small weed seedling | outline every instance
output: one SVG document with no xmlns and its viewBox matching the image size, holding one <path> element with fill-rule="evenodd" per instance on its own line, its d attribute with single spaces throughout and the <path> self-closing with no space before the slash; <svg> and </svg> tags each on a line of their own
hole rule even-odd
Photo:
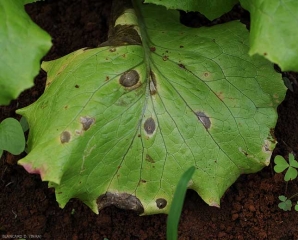
<svg viewBox="0 0 298 240">
<path fill-rule="evenodd" d="M 276 156 L 274 160 L 275 163 L 274 170 L 276 173 L 280 173 L 287 169 L 286 173 L 283 180 L 287 181 L 296 179 L 297 175 L 298 163 L 294 158 L 293 154 L 289 154 L 289 162 L 288 162 L 281 156 Z M 285 211 L 290 211 L 292 208 L 292 203 L 291 199 L 297 196 L 298 196 L 298 193 L 297 193 L 288 198 L 286 196 L 282 195 L 279 196 L 279 200 L 281 201 L 278 205 L 279 208 Z M 298 211 L 298 200 L 295 206 L 295 210 Z"/>
<path fill-rule="evenodd" d="M 25 140 L 23 126 L 24 123 L 21 123 L 15 119 L 13 118 L 6 118 L 1 122 L 0 127 L 0 157 L 2 156 L 3 150 L 7 151 L 15 155 L 17 155 L 24 151 L 25 145 Z M 24 118 L 23 122 L 26 120 Z"/>
</svg>

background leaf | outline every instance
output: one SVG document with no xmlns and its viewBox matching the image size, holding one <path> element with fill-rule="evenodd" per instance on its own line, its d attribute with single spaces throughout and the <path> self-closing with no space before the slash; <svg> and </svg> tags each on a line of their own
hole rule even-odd
<svg viewBox="0 0 298 240">
<path fill-rule="evenodd" d="M 282 71 L 298 71 L 298 47 L 297 43 L 298 39 L 297 24 L 298 1 L 294 0 L 285 1 L 275 0 L 268 1 L 260 0 L 240 0 L 241 5 L 249 11 L 250 11 L 251 22 L 250 29 L 250 48 L 249 53 L 250 55 L 259 54 L 279 65 Z"/>
<path fill-rule="evenodd" d="M 17 111 L 28 119 L 30 130 L 28 144 L 29 154 L 19 162 L 31 173 L 39 173 L 44 181 L 50 181 L 49 186 L 56 188 L 56 198 L 62 208 L 70 198 L 79 198 L 96 212 L 100 209 L 111 204 L 127 209 L 132 209 L 141 214 L 168 213 L 178 180 L 177 177 L 191 166 L 195 166 L 196 170 L 188 188 L 194 189 L 211 206 L 219 206 L 221 197 L 225 191 L 241 174 L 255 172 L 269 164 L 271 153 L 275 144 L 270 134 L 270 128 L 274 127 L 277 118 L 276 107 L 284 97 L 285 89 L 280 75 L 274 71 L 272 64 L 260 57 L 249 57 L 247 53 L 248 49 L 248 33 L 244 25 L 237 21 L 208 28 L 192 29 L 179 24 L 179 15 L 177 11 L 166 11 L 164 7 L 142 4 L 137 2 L 140 27 L 133 25 L 133 29 L 142 35 L 142 45 L 107 46 L 88 50 L 82 49 L 54 61 L 43 63 L 42 67 L 48 73 L 47 87 L 43 95 L 33 104 Z M 120 17 L 116 27 L 121 26 L 122 21 Z"/>
<path fill-rule="evenodd" d="M 24 152 L 25 144 L 25 139 L 24 134 L 22 128 L 20 124 L 16 119 L 12 118 L 7 118 L 1 122 L 0 127 L 0 148 L 1 150 L 5 150 L 15 155 L 20 154 L 23 150 Z"/>
<path fill-rule="evenodd" d="M 239 0 L 211 0 L 207 1 L 203 0 L 186 0 L 182 1 L 178 0 L 162 0 L 164 1 L 156 0 L 145 0 L 145 3 L 151 3 L 164 6 L 169 9 L 178 9 L 186 11 L 186 12 L 191 11 L 197 11 L 204 15 L 210 20 L 214 20 L 214 19 L 219 17 L 225 13 L 229 12 L 238 1 Z"/>
<path fill-rule="evenodd" d="M 34 77 L 37 75 L 40 69 L 40 60 L 47 52 L 51 46 L 51 40 L 50 36 L 33 22 L 24 10 L 24 2 L 21 0 L 16 1 L 0 1 L 0 83 L 1 90 L 0 97 L 0 105 L 8 104 L 13 99 L 17 98 L 22 91 L 33 86 Z"/>
</svg>

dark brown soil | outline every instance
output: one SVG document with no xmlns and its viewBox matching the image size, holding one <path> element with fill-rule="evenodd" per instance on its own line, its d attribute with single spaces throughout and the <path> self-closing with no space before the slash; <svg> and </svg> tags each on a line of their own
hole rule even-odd
<svg viewBox="0 0 298 240">
<path fill-rule="evenodd" d="M 74 199 L 70 201 L 64 209 L 60 209 L 55 199 L 54 191 L 48 188 L 46 183 L 41 181 L 38 175 L 30 175 L 21 167 L 16 164 L 17 160 L 23 156 L 15 156 L 5 153 L 0 162 L 0 237 L 4 238 L 10 235 L 23 235 L 10 237 L 16 238 L 25 237 L 29 238 L 38 237 L 45 239 L 138 239 L 165 239 L 166 227 L 166 215 L 145 216 L 140 217 L 133 212 L 126 211 L 111 207 L 104 209 L 97 215 L 79 201 Z M 188 191 L 179 227 L 179 239 L 278 239 L 282 240 L 298 239 L 298 213 L 294 211 L 284 212 L 278 208 L 278 196 L 285 193 L 286 185 L 281 174 L 275 174 L 272 164 L 259 173 L 241 176 L 236 183 L 231 186 L 222 199 L 220 209 L 207 206 L 194 191 Z M 69 1 L 65 0 L 50 1 L 38 2 L 25 7 L 27 11 L 35 22 L 51 34 L 54 45 L 51 50 L 44 59 L 49 60 L 55 59 L 82 47 L 94 47 L 107 39 L 107 32 L 110 8 L 110 1 L 86 0 Z M 274 152 L 273 157 L 277 154 L 285 156 L 290 152 L 298 153 L 298 90 L 293 92 L 288 91 L 285 100 L 279 108 L 279 119 L 275 130 L 275 134 L 279 143 Z M 42 71 L 37 77 L 33 88 L 24 92 L 18 99 L 12 102 L 10 106 L 1 108 L 0 120 L 9 117 L 17 117 L 14 112 L 18 108 L 24 107 L 35 101 L 42 94 L 47 76 Z M 223 21 L 231 20 L 238 16 L 245 22 L 249 22 L 248 14 L 236 7 L 233 13 L 224 16 Z M 288 183 L 286 195 L 298 192 L 297 181 Z M 296 74 L 290 73 L 284 73 L 292 80 L 298 79 Z M 196 14 L 183 20 L 191 23 Z"/>
</svg>

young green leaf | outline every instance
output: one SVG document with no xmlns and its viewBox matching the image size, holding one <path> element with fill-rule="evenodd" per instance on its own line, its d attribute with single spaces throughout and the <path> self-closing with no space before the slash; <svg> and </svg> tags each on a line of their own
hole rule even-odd
<svg viewBox="0 0 298 240">
<path fill-rule="evenodd" d="M 287 197 L 283 196 L 285 195 L 281 195 L 277 198 L 279 198 L 279 200 L 283 202 L 287 200 Z"/>
<path fill-rule="evenodd" d="M 288 162 L 282 157 L 283 156 L 277 155 L 274 160 L 274 161 L 276 165 L 274 166 L 274 170 L 276 173 L 280 173 L 282 172 L 289 167 L 289 166 Z"/>
<path fill-rule="evenodd" d="M 285 181 L 294 180 L 297 176 L 297 170 L 294 168 L 290 166 L 289 167 L 285 175 L 284 179 Z"/>
<path fill-rule="evenodd" d="M 25 139 L 24 134 L 22 128 L 20 124 L 16 119 L 12 118 L 7 118 L 1 122 L 0 127 L 0 151 L 5 150 L 15 155 L 20 154 L 23 150 L 24 152 L 25 144 Z"/>
<path fill-rule="evenodd" d="M 49 35 L 35 24 L 30 18 L 25 11 L 24 6 L 25 1 L 19 0 L 13 1 L 0 1 L 0 41 L 1 45 L 0 64 L 0 84 L 1 88 L 0 97 L 0 105 L 8 104 L 10 100 L 14 99 L 24 90 L 33 86 L 34 77 L 37 75 L 40 69 L 40 60 L 51 47 L 51 39 Z"/>
<path fill-rule="evenodd" d="M 295 159 L 293 154 L 289 154 L 289 165 L 294 168 L 298 168 L 298 163 Z"/>
<path fill-rule="evenodd" d="M 177 238 L 177 233 L 178 225 L 182 209 L 186 191 L 187 190 L 187 186 L 192 177 L 193 174 L 195 170 L 195 166 L 191 166 L 186 172 L 184 172 L 179 181 L 175 191 L 172 204 L 170 208 L 169 214 L 167 220 L 167 240 L 176 240 Z"/>
<path fill-rule="evenodd" d="M 290 211 L 292 207 L 292 201 L 286 197 L 282 195 L 280 197 L 279 195 L 279 200 L 281 201 L 278 205 L 279 208 L 285 211 Z"/>
<path fill-rule="evenodd" d="M 284 180 L 287 181 L 295 179 L 297 177 L 297 173 L 296 166 L 298 166 L 298 163 L 294 158 L 293 154 L 289 154 L 289 163 L 281 156 L 277 155 L 274 160 L 275 164 L 276 164 L 274 167 L 275 172 L 279 173 L 284 171 L 284 170 L 288 168 L 284 177 Z"/>
<path fill-rule="evenodd" d="M 298 211 L 298 200 L 295 206 L 295 211 Z"/>
<path fill-rule="evenodd" d="M 134 209 L 143 214 L 167 213 L 172 200 L 172 194 L 181 174 L 191 166 L 197 166 L 189 187 L 195 190 L 210 206 L 219 206 L 221 197 L 227 188 L 242 174 L 258 171 L 269 163 L 272 150 L 275 145 L 269 130 L 274 127 L 277 119 L 276 108 L 285 95 L 285 89 L 280 74 L 276 73 L 271 63 L 260 57 L 250 57 L 247 53 L 249 45 L 248 40 L 248 32 L 243 24 L 237 21 L 208 28 L 192 29 L 179 24 L 179 11 L 168 11 L 163 7 L 143 3 L 139 0 L 135 2 L 138 22 L 133 22 L 132 11 L 117 19 L 115 29 L 127 28 L 133 35 L 124 39 L 111 39 L 101 47 L 94 49 L 82 49 L 54 61 L 43 63 L 42 67 L 48 74 L 47 87 L 43 95 L 33 104 L 17 111 L 28 119 L 30 130 L 28 144 L 29 154 L 19 162 L 31 173 L 38 173 L 56 189 L 56 198 L 62 208 L 70 198 L 79 198 L 96 212 L 100 209 L 110 204 L 125 208 Z M 129 20 L 132 25 L 127 25 L 127 15 L 131 16 Z"/>
</svg>

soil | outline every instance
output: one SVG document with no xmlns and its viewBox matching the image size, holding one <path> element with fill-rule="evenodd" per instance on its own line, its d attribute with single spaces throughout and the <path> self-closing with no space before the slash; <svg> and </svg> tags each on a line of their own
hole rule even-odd
<svg viewBox="0 0 298 240">
<path fill-rule="evenodd" d="M 166 215 L 139 216 L 135 213 L 111 207 L 106 208 L 97 215 L 75 198 L 69 202 L 64 209 L 60 209 L 56 201 L 53 189 L 49 189 L 46 182 L 42 182 L 38 175 L 30 175 L 22 167 L 17 165 L 17 160 L 25 155 L 16 156 L 6 153 L 1 157 L 0 166 L 0 237 L 9 238 L 78 239 L 166 239 Z M 222 198 L 220 209 L 207 206 L 195 192 L 188 190 L 179 226 L 179 239 L 278 239 L 282 240 L 298 239 L 298 213 L 294 211 L 284 212 L 278 208 L 278 196 L 284 194 L 288 196 L 298 191 L 297 181 L 290 182 L 287 186 L 283 179 L 283 175 L 274 173 L 272 160 L 270 166 L 255 174 L 243 175 L 230 187 Z M 110 16 L 111 1 L 85 0 L 69 1 L 65 0 L 49 1 L 33 3 L 26 6 L 26 10 L 33 20 L 52 36 L 54 45 L 44 60 L 56 59 L 82 47 L 95 47 L 107 39 L 108 24 Z M 288 91 L 285 99 L 278 109 L 279 116 L 275 132 L 278 143 L 272 157 L 278 154 L 287 157 L 289 152 L 298 153 L 298 88 L 294 84 L 294 91 Z M 43 92 L 47 75 L 42 71 L 36 78 L 34 87 L 22 93 L 19 98 L 6 107 L 1 107 L 0 121 L 8 117 L 20 118 L 14 113 L 17 108 L 24 107 L 35 101 Z M 198 14 L 188 14 L 182 13 L 182 21 L 191 25 L 208 25 L 240 18 L 242 22 L 249 23 L 249 14 L 237 5 L 232 12 L 211 23 Z M 294 82 L 298 79 L 298 75 L 293 73 L 282 73 Z"/>
</svg>

